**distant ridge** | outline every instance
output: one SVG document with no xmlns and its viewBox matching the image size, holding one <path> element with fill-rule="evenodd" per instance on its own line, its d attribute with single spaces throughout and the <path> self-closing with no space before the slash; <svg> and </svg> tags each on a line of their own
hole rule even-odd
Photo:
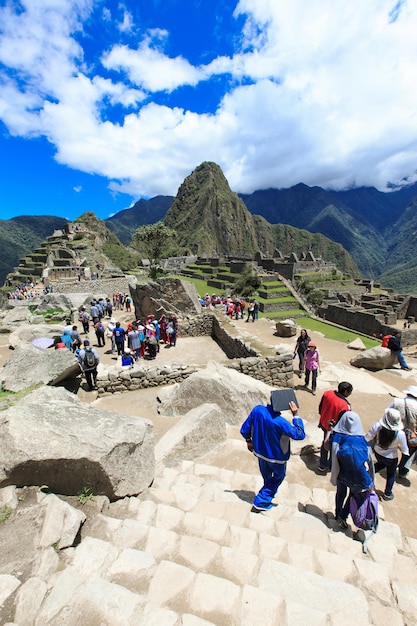
<svg viewBox="0 0 417 626">
<path fill-rule="evenodd" d="M 56 230 L 61 229 L 69 220 L 54 216 L 33 216 L 25 215 L 15 217 L 9 220 L 0 220 L 0 284 L 3 284 L 8 273 L 12 271 L 14 267 L 18 265 L 20 259 L 31 252 Z"/>
</svg>

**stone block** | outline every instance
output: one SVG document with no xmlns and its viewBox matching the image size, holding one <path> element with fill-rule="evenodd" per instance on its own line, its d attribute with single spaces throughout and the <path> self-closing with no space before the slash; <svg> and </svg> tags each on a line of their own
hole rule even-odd
<svg viewBox="0 0 417 626">
<path fill-rule="evenodd" d="M 362 589 L 381 601 L 389 604 L 393 603 L 394 599 L 392 593 L 390 577 L 390 568 L 385 564 L 372 562 L 365 559 L 354 559 L 354 565 L 357 570 L 359 577 L 359 584 Z"/>
<path fill-rule="evenodd" d="M 259 556 L 263 558 L 268 558 L 278 560 L 282 560 L 283 555 L 286 550 L 287 543 L 285 539 L 278 537 L 273 536 L 268 533 L 260 533 L 258 538 L 259 546 Z"/>
<path fill-rule="evenodd" d="M 256 553 L 258 546 L 258 538 L 257 533 L 255 530 L 234 525 L 230 525 L 229 546 L 236 550 L 240 550 L 246 553 Z"/>
<path fill-rule="evenodd" d="M 325 550 L 315 549 L 314 552 L 314 557 L 316 565 L 316 573 L 329 579 L 333 579 L 345 582 L 353 583 L 356 576 L 356 572 L 351 559 L 345 557 L 345 556 L 332 553 Z"/>
<path fill-rule="evenodd" d="M 263 559 L 258 577 L 258 587 L 272 593 L 276 593 L 281 597 L 285 598 L 286 603 L 290 602 L 296 604 L 300 603 L 300 593 L 302 589 L 302 604 L 313 611 L 323 611 L 324 606 L 327 613 L 338 612 L 345 613 L 347 620 L 355 616 L 358 623 L 367 623 L 368 617 L 368 605 L 364 593 L 360 590 L 346 583 L 328 579 L 311 572 L 307 572 L 296 567 L 269 559 Z"/>
<path fill-rule="evenodd" d="M 72 563 L 79 573 L 80 579 L 86 581 L 90 578 L 104 574 L 112 564 L 118 555 L 118 550 L 108 542 L 90 537 L 86 537 L 75 549 Z"/>
<path fill-rule="evenodd" d="M 316 571 L 316 567 L 315 563 L 314 552 L 312 548 L 303 544 L 300 544 L 292 542 L 287 542 L 287 548 L 286 553 L 287 557 L 286 559 L 287 563 L 291 565 L 307 571 L 314 572 Z"/>
<path fill-rule="evenodd" d="M 155 522 L 155 527 L 171 530 L 177 529 L 180 525 L 184 516 L 184 512 L 172 506 L 167 505 L 160 503 L 157 507 Z"/>
<path fill-rule="evenodd" d="M 174 601 L 179 595 L 184 593 L 187 589 L 191 588 L 195 580 L 196 574 L 190 569 L 184 566 L 168 561 L 161 561 L 156 570 L 150 584 L 147 596 L 147 601 L 154 604 L 159 605 L 168 604 Z"/>
<path fill-rule="evenodd" d="M 217 554 L 219 551 L 219 546 L 215 542 L 200 538 L 185 535 L 179 538 L 178 555 L 188 565 L 197 570 L 203 570 L 215 559 Z"/>
<path fill-rule="evenodd" d="M 157 529 L 152 526 L 149 530 L 148 538 L 145 547 L 145 551 L 149 553 L 158 561 L 162 559 L 170 559 L 176 550 L 178 542 L 178 536 L 174 531 L 163 529 Z"/>
<path fill-rule="evenodd" d="M 183 523 L 183 527 L 185 531 L 192 535 L 200 537 L 223 544 L 228 540 L 229 534 L 229 525 L 225 520 L 217 519 L 212 517 L 204 516 L 190 512 L 184 514 Z"/>
<path fill-rule="evenodd" d="M 129 511 L 136 509 L 135 519 L 138 521 L 148 525 L 153 524 L 154 519 L 156 514 L 157 504 L 150 500 L 141 500 L 131 498 L 132 502 L 129 505 Z"/>
<path fill-rule="evenodd" d="M 141 593 L 147 590 L 149 581 L 155 572 L 157 565 L 155 560 L 149 553 L 129 548 L 125 548 L 119 555 L 106 572 L 105 577 L 111 582 L 121 585 L 134 592 Z"/>
<path fill-rule="evenodd" d="M 21 626 L 30 626 L 35 623 L 36 617 L 40 607 L 46 595 L 48 588 L 46 582 L 36 577 L 30 578 L 18 589 L 15 600 L 15 611 L 14 618 L 15 622 Z"/>
<path fill-rule="evenodd" d="M 198 573 L 190 591 L 189 600 L 190 611 L 210 620 L 212 615 L 214 623 L 238 623 L 238 619 L 240 612 L 240 598 L 241 594 L 240 587 L 228 580 L 207 574 L 203 573 Z"/>
<path fill-rule="evenodd" d="M 249 554 L 245 552 L 226 547 L 222 547 L 220 550 L 220 567 L 219 572 L 221 576 L 241 586 L 248 584 L 252 584 L 257 573 L 259 565 L 259 560 L 257 556 L 253 554 Z"/>
<path fill-rule="evenodd" d="M 285 624 L 283 617 L 285 614 L 285 604 L 284 599 L 256 587 L 246 585 L 242 590 L 239 623 L 240 626 L 252 626 L 256 624 L 272 625 Z"/>
</svg>

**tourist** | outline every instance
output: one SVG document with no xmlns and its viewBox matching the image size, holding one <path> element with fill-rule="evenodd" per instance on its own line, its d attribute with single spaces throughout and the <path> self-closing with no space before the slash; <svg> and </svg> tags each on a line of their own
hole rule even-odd
<svg viewBox="0 0 417 626">
<path fill-rule="evenodd" d="M 72 341 L 71 344 L 71 350 L 74 352 L 81 347 L 82 341 L 76 325 L 73 325 L 71 330 L 70 333 Z"/>
<path fill-rule="evenodd" d="M 397 330 L 393 332 L 393 333 L 389 339 L 387 348 L 390 349 L 392 354 L 395 355 L 402 370 L 411 371 L 412 368 L 410 368 L 405 360 L 402 350 L 401 341 L 401 331 Z"/>
<path fill-rule="evenodd" d="M 350 382 L 343 382 L 339 383 L 337 390 L 328 390 L 324 392 L 320 401 L 318 409 L 320 417 L 319 422 L 319 426 L 323 431 L 323 439 L 320 450 L 320 458 L 318 470 L 325 473 L 330 467 L 329 450 L 324 446 L 328 431 L 332 429 L 339 420 L 341 416 L 345 411 L 349 411 L 351 407 L 347 399 L 351 395 L 353 388 Z"/>
<path fill-rule="evenodd" d="M 124 351 L 126 331 L 122 328 L 119 321 L 117 321 L 115 327 L 113 331 L 113 335 L 115 339 L 115 344 L 117 351 L 118 356 L 122 355 Z"/>
<path fill-rule="evenodd" d="M 141 342 L 140 337 L 141 333 L 139 331 L 136 322 L 132 327 L 132 328 L 128 334 L 128 346 L 133 354 L 136 362 L 140 358 L 140 354 Z"/>
<path fill-rule="evenodd" d="M 258 405 L 254 407 L 240 429 L 240 433 L 246 441 L 248 450 L 258 457 L 259 467 L 264 483 L 253 502 L 252 512 L 258 513 L 263 510 L 269 510 L 273 506 L 272 501 L 285 477 L 286 473 L 286 464 L 290 457 L 290 447 L 289 438 L 302 441 L 305 437 L 304 425 L 302 419 L 298 415 L 297 405 L 293 402 L 288 403 L 293 416 L 292 425 L 278 412 L 274 411 L 272 404 L 273 391 L 271 397 L 271 403 L 266 406 Z"/>
<path fill-rule="evenodd" d="M 393 408 L 386 408 L 382 418 L 372 426 L 366 436 L 367 441 L 371 442 L 375 442 L 373 448 L 376 460 L 374 468 L 376 473 L 386 468 L 386 482 L 384 492 L 382 496 L 383 500 L 391 500 L 394 498 L 393 489 L 396 477 L 396 471 L 398 464 L 398 449 L 409 458 L 409 452 L 405 435 L 401 419 L 401 415 L 399 411 Z"/>
<path fill-rule="evenodd" d="M 394 408 L 400 412 L 403 427 L 405 431 L 409 453 L 408 455 L 403 453 L 398 468 L 398 474 L 400 478 L 405 478 L 408 473 L 411 466 L 417 455 L 417 386 L 411 385 L 404 391 L 406 398 L 394 398 L 388 408 Z"/>
<path fill-rule="evenodd" d="M 371 450 L 364 433 L 359 415 L 352 411 L 347 411 L 342 416 L 329 435 L 326 445 L 329 445 L 331 453 L 331 484 L 336 486 L 335 509 L 335 516 L 341 528 L 347 528 L 347 519 L 349 512 L 350 497 L 351 493 L 357 493 L 372 490 L 374 481 L 374 474 Z"/>
<path fill-rule="evenodd" d="M 105 330 L 106 330 L 100 318 L 100 321 L 94 325 L 96 337 L 97 339 L 98 347 L 105 346 Z"/>
<path fill-rule="evenodd" d="M 89 333 L 89 326 L 90 314 L 86 311 L 86 307 L 82 305 L 79 315 L 79 320 L 82 324 L 84 333 L 87 334 Z"/>
<path fill-rule="evenodd" d="M 299 336 L 296 341 L 296 344 L 294 350 L 294 356 L 298 355 L 299 362 L 298 373 L 299 378 L 301 378 L 304 359 L 304 355 L 310 341 L 311 340 L 306 329 L 302 329 Z"/>
<path fill-rule="evenodd" d="M 309 341 L 307 349 L 304 354 L 302 369 L 305 373 L 305 383 L 304 387 L 308 388 L 310 377 L 310 373 L 312 378 L 312 394 L 316 395 L 317 379 L 318 373 L 321 372 L 320 365 L 319 353 L 316 346 L 315 342 Z"/>
<path fill-rule="evenodd" d="M 86 339 L 84 342 L 84 347 L 80 351 L 78 356 L 82 369 L 82 370 L 85 375 L 89 391 L 97 390 L 97 367 L 99 363 L 99 356 L 96 350 L 90 346 L 90 342 Z"/>
</svg>

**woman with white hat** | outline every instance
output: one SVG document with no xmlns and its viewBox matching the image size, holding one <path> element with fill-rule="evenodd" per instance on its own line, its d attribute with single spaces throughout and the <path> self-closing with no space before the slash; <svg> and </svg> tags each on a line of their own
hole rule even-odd
<svg viewBox="0 0 417 626">
<path fill-rule="evenodd" d="M 395 397 L 388 408 L 394 408 L 400 411 L 402 421 L 405 431 L 407 439 L 407 443 L 409 450 L 409 456 L 403 454 L 400 461 L 398 468 L 399 477 L 403 478 L 407 475 L 416 456 L 417 450 L 417 386 L 410 385 L 404 392 L 405 396 L 404 398 Z"/>
<path fill-rule="evenodd" d="M 403 428 L 400 412 L 393 408 L 386 408 L 382 418 L 372 426 L 366 436 L 367 441 L 375 440 L 374 451 L 376 462 L 374 466 L 375 472 L 379 472 L 386 467 L 386 483 L 384 492 L 382 496 L 383 500 L 391 500 L 395 497 L 392 491 L 396 476 L 396 471 L 398 463 L 398 448 L 405 455 L 409 454 L 406 438 Z"/>
</svg>

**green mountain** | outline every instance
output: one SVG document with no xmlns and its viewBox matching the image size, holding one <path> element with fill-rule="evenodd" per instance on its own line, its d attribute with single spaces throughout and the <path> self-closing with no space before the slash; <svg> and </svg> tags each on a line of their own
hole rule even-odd
<svg viewBox="0 0 417 626">
<path fill-rule="evenodd" d="M 257 252 L 272 256 L 276 247 L 284 254 L 295 252 L 299 254 L 310 250 L 317 256 L 321 256 L 326 260 L 335 261 L 341 269 L 354 275 L 358 275 L 359 271 L 353 260 L 343 247 L 320 234 L 315 234 L 286 225 L 271 225 L 263 217 L 251 215 L 243 202 L 231 189 L 219 166 L 211 162 L 205 162 L 195 169 L 179 188 L 178 193 L 166 215 L 164 224 L 177 231 L 177 244 L 182 248 L 202 256 L 220 254 L 236 256 L 252 256 Z"/>
<path fill-rule="evenodd" d="M 105 221 L 106 225 L 118 238 L 124 245 L 129 245 L 133 235 L 137 228 L 141 226 L 154 223 L 163 220 L 173 200 L 173 196 L 157 196 L 149 200 L 142 199 L 137 202 L 131 207 L 120 212 Z"/>
<path fill-rule="evenodd" d="M 7 275 L 13 268 L 19 264 L 19 260 L 31 252 L 56 230 L 62 229 L 68 220 L 59 217 L 51 216 L 25 216 L 27 215 L 13 218 L 9 220 L 0 220 L 0 247 L 1 251 L 0 264 L 0 285 L 4 282 Z"/>
</svg>

